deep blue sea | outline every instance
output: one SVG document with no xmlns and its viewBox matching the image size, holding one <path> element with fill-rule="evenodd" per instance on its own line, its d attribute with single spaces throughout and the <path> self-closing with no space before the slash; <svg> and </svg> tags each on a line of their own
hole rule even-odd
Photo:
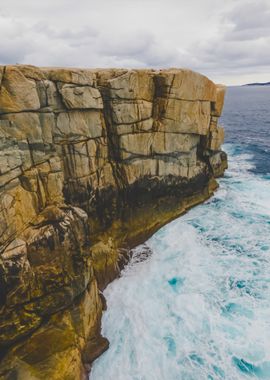
<svg viewBox="0 0 270 380">
<path fill-rule="evenodd" d="M 212 198 L 204 204 L 194 208 L 185 215 L 163 227 L 145 243 L 154 251 L 145 262 L 138 259 L 143 246 L 137 247 L 132 261 L 124 271 L 120 279 L 115 281 L 105 290 L 108 306 L 102 321 L 102 332 L 110 341 L 110 349 L 94 363 L 90 380 L 213 380 L 270 379 L 270 87 L 232 87 L 227 90 L 226 102 L 221 123 L 225 127 L 226 139 L 223 149 L 228 153 L 229 167 L 224 178 L 219 180 L 220 188 Z"/>
</svg>

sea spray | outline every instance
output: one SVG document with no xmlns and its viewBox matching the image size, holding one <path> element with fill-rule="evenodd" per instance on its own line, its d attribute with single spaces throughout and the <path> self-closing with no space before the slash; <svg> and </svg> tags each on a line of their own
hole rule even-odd
<svg viewBox="0 0 270 380">
<path fill-rule="evenodd" d="M 159 230 L 146 244 L 154 252 L 144 261 L 135 260 L 140 253 L 140 247 L 137 248 L 134 258 L 122 274 L 121 278 L 112 283 L 105 291 L 108 307 L 104 315 L 102 323 L 103 334 L 110 340 L 110 348 L 94 365 L 90 379 L 125 380 L 195 380 L 228 379 L 233 380 L 250 378 L 270 379 L 270 371 L 270 206 L 269 202 L 270 186 L 269 179 L 254 175 L 251 171 L 252 167 L 252 156 L 246 153 L 241 146 L 227 144 L 226 149 L 229 153 L 230 167 L 224 179 L 220 179 L 220 188 L 214 197 L 205 204 L 197 207 L 188 213 Z"/>
</svg>

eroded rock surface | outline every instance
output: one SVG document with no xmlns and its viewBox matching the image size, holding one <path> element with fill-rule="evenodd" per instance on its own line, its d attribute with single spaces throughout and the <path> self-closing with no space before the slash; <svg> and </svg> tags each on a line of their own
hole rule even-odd
<svg viewBox="0 0 270 380">
<path fill-rule="evenodd" d="M 104 70 L 45 68 L 17 65 L 0 67 L 0 316 L 0 348 L 1 352 L 0 379 L 36 380 L 41 379 L 85 379 L 92 363 L 108 346 L 107 340 L 100 335 L 100 323 L 104 301 L 101 293 L 105 286 L 117 276 L 122 266 L 127 262 L 129 249 L 141 242 L 159 227 L 194 205 L 208 198 L 217 186 L 214 177 L 222 175 L 227 165 L 226 154 L 220 150 L 225 131 L 217 124 L 222 111 L 225 89 L 199 74 L 188 70 L 174 69 L 157 71 L 112 69 Z"/>
</svg>

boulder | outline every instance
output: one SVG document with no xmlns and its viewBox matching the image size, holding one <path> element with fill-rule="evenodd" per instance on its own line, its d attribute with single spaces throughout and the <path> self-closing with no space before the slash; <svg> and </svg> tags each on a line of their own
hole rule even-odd
<svg viewBox="0 0 270 380">
<path fill-rule="evenodd" d="M 181 134 L 169 133 L 157 132 L 153 133 L 141 133 L 124 135 L 120 136 L 120 145 L 121 155 L 123 159 L 131 158 L 132 156 L 136 156 L 171 155 L 185 152 L 189 152 L 193 148 L 199 143 L 199 136 L 190 134 Z"/>
<path fill-rule="evenodd" d="M 90 110 L 88 111 L 80 111 L 62 112 L 57 115 L 56 129 L 53 132 L 54 138 L 56 143 L 70 142 L 74 142 L 84 140 L 90 138 L 94 138 L 101 137 L 103 132 L 104 125 L 103 116 L 99 111 L 95 110 Z"/>
<path fill-rule="evenodd" d="M 170 69 L 166 70 L 161 70 L 159 74 L 155 77 L 157 92 L 159 96 L 179 99 L 193 101 L 195 100 L 215 102 L 217 97 L 216 89 L 216 85 L 210 80 L 206 77 L 196 72 L 190 70 L 182 69 Z"/>
<path fill-rule="evenodd" d="M 64 103 L 68 109 L 103 109 L 103 103 L 101 95 L 98 89 L 88 86 L 80 86 L 78 87 L 66 84 L 62 87 L 61 92 L 62 97 Z"/>
<path fill-rule="evenodd" d="M 18 67 L 14 66 L 6 66 L 3 75 L 1 83 L 0 92 L 0 113 L 2 113 L 39 110 L 40 106 L 40 103 L 37 91 L 36 84 L 35 80 L 28 79 L 24 76 Z"/>
<path fill-rule="evenodd" d="M 135 123 L 147 119 L 151 118 L 153 105 L 151 102 L 146 101 L 142 100 L 128 101 L 112 100 L 111 102 L 112 114 L 113 122 L 117 124 L 126 124 Z"/>
<path fill-rule="evenodd" d="M 226 91 L 226 87 L 223 85 L 218 85 L 216 86 L 217 96 L 216 101 L 212 103 L 212 111 L 211 113 L 213 116 L 220 117 L 221 115 L 224 103 L 225 95 Z"/>
<path fill-rule="evenodd" d="M 153 70 L 132 70 L 114 78 L 110 79 L 108 82 L 110 89 L 110 97 L 114 99 L 121 99 L 132 100 L 139 99 L 149 101 L 153 101 L 154 91 Z"/>
<path fill-rule="evenodd" d="M 176 99 L 170 99 L 159 98 L 157 104 L 156 112 L 155 116 L 157 120 L 156 124 L 158 129 L 168 132 L 179 133 L 192 133 L 200 135 L 205 135 L 209 132 L 210 116 L 210 101 L 188 101 Z"/>
<path fill-rule="evenodd" d="M 85 85 L 94 86 L 96 82 L 96 75 L 94 70 L 88 69 L 66 68 L 48 68 L 44 67 L 46 68 L 40 68 L 41 70 L 48 79 L 55 82 L 62 82 L 72 84 L 81 85 Z"/>
<path fill-rule="evenodd" d="M 217 151 L 221 149 L 220 148 L 224 141 L 224 130 L 222 127 L 218 126 L 218 127 L 211 131 L 210 134 L 209 149 L 213 151 Z"/>
</svg>

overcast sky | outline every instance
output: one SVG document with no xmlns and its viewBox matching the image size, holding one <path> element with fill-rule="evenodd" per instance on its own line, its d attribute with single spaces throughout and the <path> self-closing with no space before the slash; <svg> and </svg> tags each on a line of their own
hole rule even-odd
<svg viewBox="0 0 270 380">
<path fill-rule="evenodd" d="M 228 84 L 239 84 L 256 81 L 270 81 L 270 0 L 94 0 L 0 0 L 0 64 L 23 63 L 45 66 L 112 67 L 132 67 L 136 68 L 151 67 L 157 68 L 172 67 L 187 67 L 203 73 L 216 82 Z"/>
</svg>

